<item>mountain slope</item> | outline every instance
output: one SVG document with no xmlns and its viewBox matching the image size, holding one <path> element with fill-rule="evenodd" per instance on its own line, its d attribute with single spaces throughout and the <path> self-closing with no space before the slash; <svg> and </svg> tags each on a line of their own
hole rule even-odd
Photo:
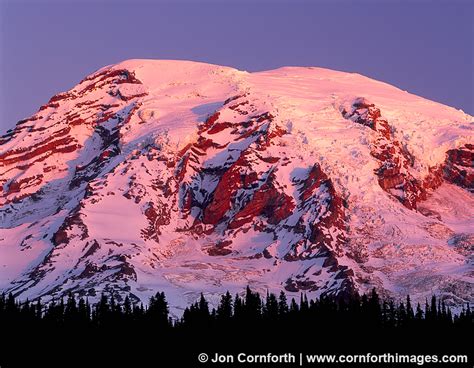
<svg viewBox="0 0 474 368">
<path fill-rule="evenodd" d="M 408 293 L 419 299 L 436 292 L 453 305 L 473 299 L 472 247 L 474 214 L 474 155 L 472 117 L 463 112 L 414 96 L 386 84 L 357 75 L 316 68 L 285 68 L 253 74 L 224 67 L 184 61 L 131 60 L 96 71 L 69 91 L 52 97 L 34 116 L 20 122 L 0 140 L 0 288 L 26 298 L 60 296 L 72 291 L 93 299 L 105 291 L 145 300 L 157 290 L 165 290 L 174 308 L 181 308 L 203 291 L 210 297 L 225 290 L 240 291 L 247 284 L 260 291 L 284 289 L 291 293 L 307 292 L 312 295 L 353 293 L 374 287 L 394 297 Z"/>
</svg>

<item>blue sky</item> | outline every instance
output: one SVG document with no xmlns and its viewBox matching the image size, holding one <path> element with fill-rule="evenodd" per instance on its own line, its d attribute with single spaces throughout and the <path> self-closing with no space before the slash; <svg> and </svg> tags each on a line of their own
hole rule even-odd
<svg viewBox="0 0 474 368">
<path fill-rule="evenodd" d="M 246 1 L 118 1 L 0 0 L 0 132 L 13 127 L 16 121 L 32 114 L 54 94 L 71 88 L 86 75 L 105 65 L 132 58 L 185 59 L 231 66 L 248 71 L 271 69 L 287 65 L 315 66 L 360 73 L 395 85 L 410 92 L 447 104 L 473 114 L 473 46 L 474 2 L 466 0 L 432 1 L 359 1 L 355 0 L 313 1 L 266 1 L 262 0 Z"/>
</svg>

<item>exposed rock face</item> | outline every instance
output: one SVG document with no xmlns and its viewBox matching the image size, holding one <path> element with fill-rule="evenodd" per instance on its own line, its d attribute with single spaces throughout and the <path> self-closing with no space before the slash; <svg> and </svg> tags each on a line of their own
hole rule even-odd
<svg viewBox="0 0 474 368">
<path fill-rule="evenodd" d="M 342 110 L 342 114 L 345 118 L 368 127 L 375 132 L 371 139 L 371 155 L 380 161 L 380 167 L 375 171 L 380 187 L 395 197 L 406 207 L 410 209 L 417 209 L 417 202 L 427 199 L 427 190 L 437 189 L 443 182 L 443 176 L 447 180 L 466 188 L 472 188 L 473 182 L 473 146 L 469 144 L 459 149 L 451 150 L 447 152 L 446 162 L 429 168 L 429 173 L 425 177 L 418 179 L 413 176 L 410 171 L 414 165 L 415 157 L 393 136 L 391 128 L 387 120 L 383 119 L 381 112 L 375 105 L 363 98 L 356 98 L 353 103 L 350 111 Z"/>
<path fill-rule="evenodd" d="M 248 232 L 262 232 L 271 234 L 271 240 L 277 240 L 281 231 L 291 234 L 292 241 L 287 243 L 285 252 L 281 256 L 288 261 L 293 261 L 327 256 L 341 247 L 344 241 L 344 218 L 342 201 L 328 177 L 317 164 L 305 169 L 306 173 L 303 177 L 293 178 L 292 182 L 282 182 L 279 170 L 287 170 L 286 166 L 292 165 L 292 160 L 299 161 L 296 157 L 275 155 L 277 151 L 286 151 L 281 140 L 287 133 L 285 129 L 275 121 L 275 116 L 268 112 L 253 114 L 257 109 L 245 96 L 234 96 L 229 103 L 225 104 L 221 111 L 211 115 L 202 125 L 197 143 L 189 146 L 177 168 L 184 200 L 182 209 L 185 214 L 192 214 L 193 220 L 191 230 L 199 234 L 219 234 L 229 237 Z M 245 118 L 237 123 L 223 120 L 220 115 L 228 115 L 227 109 L 234 111 Z M 216 156 L 228 158 L 218 164 L 210 164 L 206 152 L 212 149 L 218 151 Z M 229 248 L 219 247 L 212 248 L 211 255 L 231 255 L 230 244 Z M 218 132 L 232 138 L 224 144 L 212 138 Z M 295 195 L 288 195 L 287 185 L 293 186 Z M 337 233 L 336 237 L 330 233 L 330 228 Z M 232 148 L 235 143 L 240 145 L 239 149 Z M 202 183 L 214 183 L 206 187 Z M 273 258 L 267 250 L 267 258 Z M 314 283 L 313 290 L 317 290 L 318 286 Z M 292 225 L 287 225 L 285 221 L 291 221 Z M 337 267 L 333 268 L 333 272 L 338 271 Z"/>
<path fill-rule="evenodd" d="M 260 291 L 283 289 L 290 293 L 306 292 L 314 296 L 336 294 L 342 297 L 374 287 L 391 296 L 402 288 L 424 297 L 427 274 L 460 285 L 450 303 L 471 299 L 473 293 L 463 269 L 472 256 L 469 230 L 473 183 L 473 146 L 460 137 L 428 163 L 417 152 L 417 146 L 396 129 L 410 129 L 410 120 L 386 105 L 380 107 L 368 98 L 355 98 L 359 83 L 348 84 L 345 73 L 298 68 L 252 75 L 221 67 L 193 63 L 133 61 L 100 70 L 88 77 L 71 90 L 52 97 L 34 116 L 21 122 L 0 139 L 0 254 L 11 266 L 4 289 L 26 298 L 61 296 L 71 292 L 94 298 L 103 291 L 144 301 L 159 288 L 172 296 L 171 305 L 178 307 L 202 292 L 240 291 L 248 284 Z M 450 188 L 455 208 L 447 211 L 445 188 Z M 349 104 L 335 97 L 342 89 L 351 96 Z M 384 86 L 396 99 L 408 98 Z M 458 264 L 460 272 L 453 274 L 439 270 L 454 269 Z M 367 92 L 379 86 L 368 81 Z"/>
<path fill-rule="evenodd" d="M 136 111 L 138 104 L 125 105 L 103 95 L 103 90 L 114 91 L 120 86 L 130 84 L 142 84 L 132 73 L 126 70 L 106 70 L 85 79 L 72 91 L 53 96 L 47 104 L 41 107 L 38 113 L 31 118 L 20 121 L 14 129 L 0 140 L 0 145 L 5 147 L 5 151 L 0 154 L 0 193 L 3 189 L 4 194 L 0 199 L 0 204 L 7 204 L 41 192 L 49 178 L 61 171 L 74 176 L 70 183 L 72 189 L 95 178 L 109 159 L 119 153 L 118 143 L 121 127 L 127 124 L 130 115 Z M 90 162 L 78 163 L 74 168 L 67 164 L 67 157 L 71 160 L 84 157 L 86 161 L 91 154 Z M 130 101 L 137 97 L 143 97 L 147 93 L 128 96 L 124 101 Z M 41 174 L 31 175 L 32 171 L 37 173 L 39 165 L 48 175 Z M 65 105 L 67 110 L 58 117 L 57 109 Z M 10 149 L 8 144 L 15 139 L 19 142 Z M 98 91 L 100 95 L 98 99 L 93 98 Z M 28 137 L 32 137 L 33 144 L 29 143 Z M 61 155 L 64 159 L 58 160 Z"/>
<path fill-rule="evenodd" d="M 444 168 L 444 176 L 446 180 L 474 192 L 474 144 L 466 144 L 466 145 L 457 149 L 449 150 L 447 153 L 446 162 Z"/>
</svg>

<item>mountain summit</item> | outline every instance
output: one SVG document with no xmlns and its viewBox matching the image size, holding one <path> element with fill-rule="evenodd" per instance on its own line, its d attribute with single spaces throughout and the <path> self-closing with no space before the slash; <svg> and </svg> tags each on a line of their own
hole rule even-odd
<svg viewBox="0 0 474 368">
<path fill-rule="evenodd" d="M 103 292 L 145 301 L 159 290 L 165 292 L 175 310 L 187 305 L 203 291 L 209 299 L 225 291 L 240 292 L 247 285 L 260 292 L 286 290 L 289 294 L 315 296 L 330 294 L 343 296 L 376 288 L 384 295 L 398 297 L 410 294 L 419 301 L 435 293 L 452 305 L 474 300 L 472 259 L 474 238 L 474 148 L 472 116 L 360 75 L 310 67 L 286 67 L 265 72 L 249 73 L 226 67 L 186 61 L 130 60 L 98 70 L 68 91 L 54 96 L 31 117 L 17 123 L 16 127 L 0 138 L 0 289 L 26 299 L 60 297 L 71 292 L 94 300 Z"/>
</svg>

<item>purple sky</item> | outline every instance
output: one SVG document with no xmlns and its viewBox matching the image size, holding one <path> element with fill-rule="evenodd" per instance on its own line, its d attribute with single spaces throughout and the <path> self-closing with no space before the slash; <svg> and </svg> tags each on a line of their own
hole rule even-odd
<svg viewBox="0 0 474 368">
<path fill-rule="evenodd" d="M 14 126 L 17 120 L 31 115 L 55 93 L 70 89 L 86 75 L 105 65 L 131 58 L 186 59 L 231 66 L 248 71 L 271 69 L 286 65 L 318 66 L 360 73 L 395 85 L 410 92 L 474 113 L 473 99 L 473 46 L 474 2 L 467 0 L 427 1 L 359 1 L 351 0 L 319 1 L 229 1 L 111 1 L 42 1 L 0 0 L 0 133 Z"/>
</svg>

